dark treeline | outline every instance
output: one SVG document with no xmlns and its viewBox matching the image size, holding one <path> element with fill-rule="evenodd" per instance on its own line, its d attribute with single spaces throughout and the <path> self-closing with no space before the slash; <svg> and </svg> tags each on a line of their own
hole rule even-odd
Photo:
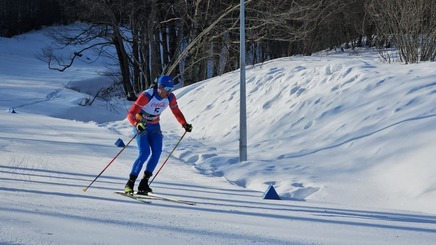
<svg viewBox="0 0 436 245">
<path fill-rule="evenodd" d="M 136 94 L 151 83 L 158 74 L 170 74 L 187 84 L 193 83 L 231 71 L 239 68 L 239 0 L 78 0 L 0 0 L 0 35 L 10 36 L 39 28 L 43 25 L 71 23 L 78 20 L 91 25 L 80 31 L 81 35 L 70 36 L 66 34 L 58 35 L 55 39 L 64 45 L 85 44 L 94 38 L 103 39 L 99 47 L 110 45 L 115 47 L 120 70 L 119 76 L 126 95 L 129 99 L 134 99 Z M 408 63 L 434 59 L 436 47 L 435 0 L 274 0 L 270 1 L 246 0 L 246 55 L 248 64 L 253 64 L 276 58 L 298 54 L 308 55 L 321 50 L 375 46 L 381 50 L 394 45 L 398 45 L 402 61 Z M 85 47 L 74 54 L 71 62 L 62 63 L 53 50 L 46 50 L 45 54 L 51 69 L 64 70 L 72 65 L 73 61 L 89 49 Z"/>
<path fill-rule="evenodd" d="M 9 37 L 27 32 L 32 30 L 39 29 L 43 26 L 56 24 L 67 23 L 68 20 L 63 13 L 63 9 L 60 5 L 58 0 L 0 0 L 0 36 Z"/>
</svg>

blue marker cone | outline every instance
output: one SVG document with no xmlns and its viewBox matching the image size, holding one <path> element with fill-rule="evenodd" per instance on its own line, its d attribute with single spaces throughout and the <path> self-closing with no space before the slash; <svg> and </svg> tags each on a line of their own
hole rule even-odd
<svg viewBox="0 0 436 245">
<path fill-rule="evenodd" d="M 270 199 L 279 200 L 281 199 L 277 193 L 274 187 L 272 186 L 274 185 L 270 185 L 267 190 L 264 194 L 263 200 L 264 199 Z"/>
</svg>

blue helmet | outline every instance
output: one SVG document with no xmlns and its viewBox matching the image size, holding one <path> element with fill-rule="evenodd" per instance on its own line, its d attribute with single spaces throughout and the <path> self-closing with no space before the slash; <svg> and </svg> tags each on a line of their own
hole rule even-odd
<svg viewBox="0 0 436 245">
<path fill-rule="evenodd" d="M 174 82 L 172 76 L 162 75 L 163 76 L 159 76 L 157 81 L 158 85 L 158 88 L 173 88 L 174 86 Z"/>
</svg>

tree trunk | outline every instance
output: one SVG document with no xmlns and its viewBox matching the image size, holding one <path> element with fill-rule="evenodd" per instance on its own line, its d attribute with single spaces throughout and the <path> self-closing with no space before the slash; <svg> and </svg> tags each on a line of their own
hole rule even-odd
<svg viewBox="0 0 436 245">
<path fill-rule="evenodd" d="M 132 86 L 131 84 L 130 77 L 129 62 L 128 58 L 121 35 L 119 31 L 119 27 L 113 26 L 114 30 L 113 37 L 113 42 L 116 48 L 117 54 L 119 59 L 119 63 L 122 79 L 122 81 L 126 96 L 129 101 L 133 101 L 137 99 Z"/>
<path fill-rule="evenodd" d="M 152 0 L 151 9 L 151 14 L 150 14 L 147 26 L 147 35 L 150 46 L 150 51 L 149 56 L 151 64 L 150 65 L 150 75 L 152 80 L 153 80 L 159 75 L 160 59 L 159 55 L 160 51 L 159 46 L 159 36 L 155 34 L 156 27 L 155 24 L 157 22 L 156 17 L 157 7 L 156 0 Z"/>
</svg>

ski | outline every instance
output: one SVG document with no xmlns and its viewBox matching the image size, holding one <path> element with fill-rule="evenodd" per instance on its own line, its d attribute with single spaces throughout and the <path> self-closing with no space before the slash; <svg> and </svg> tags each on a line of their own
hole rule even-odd
<svg viewBox="0 0 436 245">
<path fill-rule="evenodd" d="M 115 191 L 115 193 L 120 195 L 123 196 L 136 200 L 143 203 L 149 204 L 153 203 L 149 200 L 147 200 L 137 195 L 129 194 L 126 193 L 121 191 Z"/>
<path fill-rule="evenodd" d="M 176 203 L 189 205 L 193 206 L 197 204 L 196 203 L 191 201 L 177 199 L 160 195 L 153 193 L 147 193 L 147 195 L 135 195 L 135 197 L 142 198 L 145 200 L 158 200 L 172 202 Z"/>
</svg>

